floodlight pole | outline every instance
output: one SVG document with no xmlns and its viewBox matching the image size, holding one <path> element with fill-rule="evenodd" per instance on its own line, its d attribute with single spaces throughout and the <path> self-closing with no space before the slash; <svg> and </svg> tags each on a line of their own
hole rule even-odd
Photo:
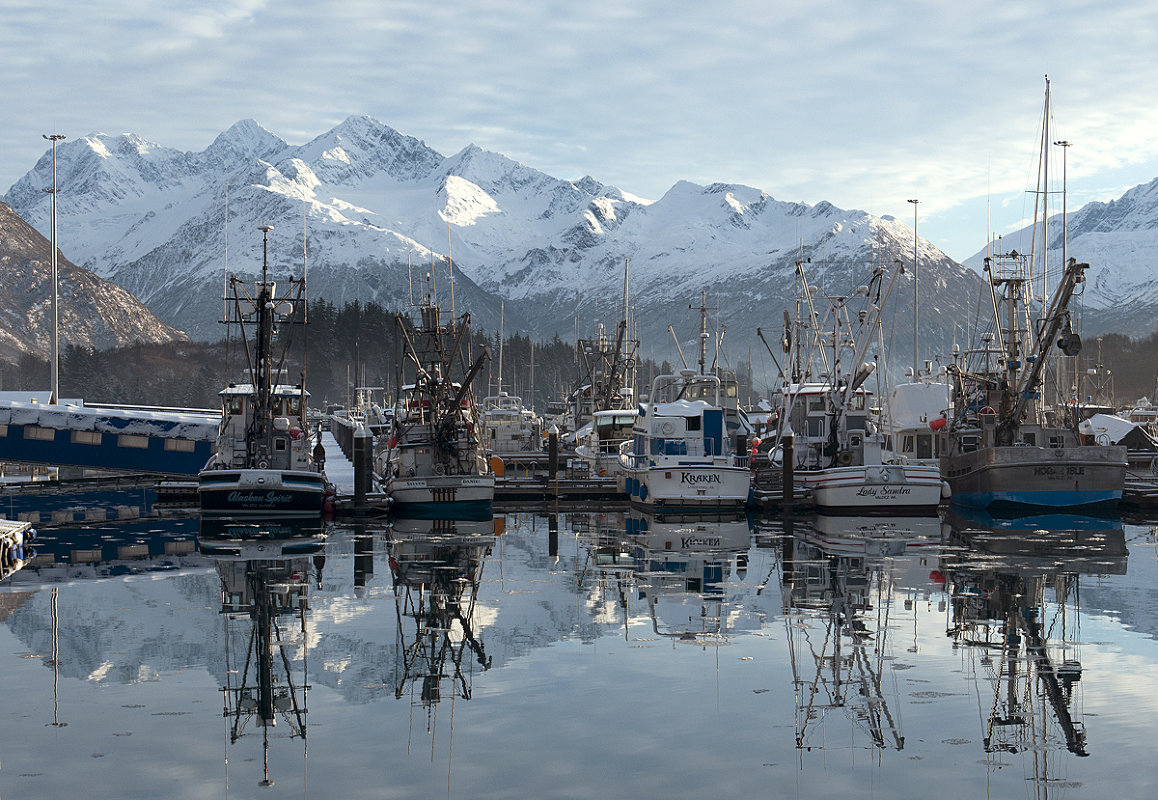
<svg viewBox="0 0 1158 800">
<path fill-rule="evenodd" d="M 51 279 L 52 285 L 52 317 L 51 391 L 50 404 L 56 404 L 59 400 L 59 307 L 58 284 L 57 211 L 57 181 L 56 142 L 65 138 L 63 134 L 43 134 L 43 138 L 51 141 L 52 151 L 52 168 L 53 184 L 51 188 L 44 190 L 50 194 Z"/>
</svg>

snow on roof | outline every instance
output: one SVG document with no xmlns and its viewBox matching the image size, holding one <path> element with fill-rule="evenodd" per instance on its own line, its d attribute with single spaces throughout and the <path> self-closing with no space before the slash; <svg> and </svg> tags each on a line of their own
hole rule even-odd
<svg viewBox="0 0 1158 800">
<path fill-rule="evenodd" d="M 221 414 L 211 412 L 87 407 L 79 404 L 48 404 L 13 401 L 4 402 L 0 398 L 0 424 L 13 425 L 34 425 L 47 428 L 133 434 L 211 441 L 216 439 Z"/>
</svg>

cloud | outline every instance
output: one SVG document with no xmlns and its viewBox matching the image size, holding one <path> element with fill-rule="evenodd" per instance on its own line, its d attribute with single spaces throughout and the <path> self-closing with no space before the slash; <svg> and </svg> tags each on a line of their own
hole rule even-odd
<svg viewBox="0 0 1158 800">
<path fill-rule="evenodd" d="M 472 142 L 564 178 L 587 174 L 641 196 L 656 198 L 679 179 L 747 183 L 776 197 L 907 216 L 906 197 L 921 197 L 921 214 L 943 219 L 980 197 L 1024 192 L 1039 133 L 1045 73 L 1053 78 L 1056 130 L 1074 144 L 1066 156 L 1075 194 L 1108 182 L 1130 186 L 1150 179 L 1158 156 L 1158 107 L 1149 101 L 1158 66 L 1151 55 L 1158 11 L 1140 0 L 1095 6 L 1081 2 L 1007 4 L 991 0 L 959 6 L 911 1 L 883 5 L 834 0 L 799 6 L 742 0 L 697 5 L 641 0 L 579 4 L 498 0 L 428 2 L 324 2 L 248 0 L 223 6 L 208 2 L 123 2 L 73 7 L 66 16 L 35 3 L 0 0 L 0 67 L 5 75 L 0 100 L 16 117 L 1 133 L 0 189 L 20 178 L 44 151 L 40 133 L 133 132 L 167 146 L 198 151 L 237 119 L 253 118 L 290 141 L 305 142 L 353 114 L 368 114 L 450 155 Z"/>
</svg>

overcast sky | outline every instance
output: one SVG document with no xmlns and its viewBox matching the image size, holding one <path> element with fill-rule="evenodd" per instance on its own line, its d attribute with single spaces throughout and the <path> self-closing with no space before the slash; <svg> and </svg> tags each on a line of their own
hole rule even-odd
<svg viewBox="0 0 1158 800">
<path fill-rule="evenodd" d="M 198 152 L 238 119 L 252 118 L 293 145 L 304 143 L 352 115 L 368 115 L 450 156 L 472 142 L 565 180 L 587 175 L 647 199 L 658 199 L 676 181 L 739 183 L 762 189 L 778 200 L 831 204 L 912 221 L 910 198 L 920 199 L 918 232 L 959 260 L 983 248 L 988 232 L 1018 228 L 1029 212 L 1026 191 L 1035 181 L 1046 74 L 1052 82 L 1054 140 L 1067 140 L 1068 208 L 1111 198 L 1158 176 L 1158 8 L 1152 0 L 1018 2 L 979 0 L 966 2 L 830 0 L 790 3 L 769 0 L 558 2 L 535 0 L 111 0 L 101 3 L 0 1 L 0 193 L 27 172 L 48 146 L 41 134 L 133 133 L 164 146 Z"/>
</svg>

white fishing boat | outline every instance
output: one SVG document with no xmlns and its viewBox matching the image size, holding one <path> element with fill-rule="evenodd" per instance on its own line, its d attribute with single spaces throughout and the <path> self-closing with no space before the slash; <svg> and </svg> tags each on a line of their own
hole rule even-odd
<svg viewBox="0 0 1158 800">
<path fill-rule="evenodd" d="M 543 421 L 530 409 L 525 407 L 521 397 L 501 391 L 497 394 L 484 398 L 482 406 L 483 446 L 491 455 L 500 457 L 532 453 L 542 451 Z"/>
<path fill-rule="evenodd" d="M 633 409 L 612 409 L 596 411 L 592 420 L 580 433 L 579 444 L 576 448 L 576 455 L 587 463 L 589 474 L 602 477 L 617 476 L 621 473 L 620 450 L 624 445 L 632 440 L 634 423 L 638 410 Z"/>
<path fill-rule="evenodd" d="M 648 402 L 640 404 L 633 426 L 633 440 L 623 447 L 618 488 L 634 502 L 648 507 L 684 507 L 711 508 L 746 505 L 749 499 L 751 480 L 749 470 L 739 459 L 733 441 L 727 434 L 724 409 L 721 404 L 721 382 L 717 376 L 701 374 L 689 369 L 680 373 L 657 376 L 653 382 Z"/>
<path fill-rule="evenodd" d="M 869 345 L 878 336 L 881 311 L 890 294 L 899 270 L 894 272 L 886 286 L 884 270 L 876 267 L 868 285 L 858 289 L 855 299 L 862 300 L 866 308 L 850 315 L 848 297 L 832 297 L 825 320 L 818 320 L 802 265 L 798 262 L 798 299 L 794 334 L 784 336 L 786 343 L 795 340 L 798 346 L 792 372 L 794 378 L 781 389 L 778 442 L 791 436 L 793 481 L 798 488 L 811 493 L 819 512 L 839 514 L 935 514 L 945 491 L 937 464 L 910 460 L 887 448 L 883 424 L 884 412 L 865 384 L 878 365 L 863 360 Z M 785 457 L 786 450 L 778 446 L 768 455 L 774 463 Z M 814 356 L 823 366 L 822 373 L 812 378 Z M 803 332 L 810 332 L 812 343 L 804 342 Z M 853 370 L 841 366 L 851 362 Z"/>
<path fill-rule="evenodd" d="M 268 274 L 268 232 L 272 229 L 266 225 L 263 230 L 263 260 L 261 281 L 250 285 L 231 275 L 232 297 L 226 308 L 225 324 L 238 327 L 248 362 L 247 381 L 221 390 L 222 414 L 215 452 L 198 475 L 198 492 L 202 517 L 249 518 L 320 518 L 329 487 L 321 464 L 314 460 L 314 440 L 306 420 L 308 393 L 302 380 L 290 386 L 276 364 L 283 363 L 290 336 L 282 336 L 283 352 L 275 353 L 274 326 L 282 326 L 284 335 L 305 317 L 304 279 L 289 279 L 287 289 L 281 293 Z"/>
<path fill-rule="evenodd" d="M 489 515 L 494 496 L 495 475 L 491 472 L 481 440 L 481 418 L 471 389 L 472 381 L 487 358 L 485 350 L 471 363 L 464 351 L 469 341 L 469 313 L 444 324 L 439 307 L 431 297 L 421 305 L 418 324 L 399 322 L 404 351 L 395 416 L 395 430 L 375 459 L 376 471 L 397 512 L 403 516 L 480 514 Z M 404 382 L 407 372 L 412 379 Z"/>
</svg>

